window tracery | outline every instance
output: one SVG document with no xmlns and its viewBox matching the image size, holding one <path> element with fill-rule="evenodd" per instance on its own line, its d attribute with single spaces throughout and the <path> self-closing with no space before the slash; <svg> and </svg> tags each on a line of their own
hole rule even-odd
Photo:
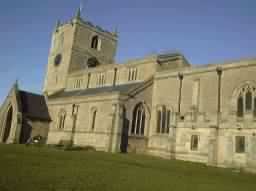
<svg viewBox="0 0 256 191">
<path fill-rule="evenodd" d="M 145 109 L 143 105 L 143 103 L 140 103 L 136 105 L 133 111 L 133 116 L 131 132 L 132 135 L 136 135 L 143 136 L 144 134 L 145 128 L 146 116 Z"/>
<path fill-rule="evenodd" d="M 61 109 L 58 116 L 58 129 L 64 129 L 65 125 L 66 115 L 66 111 L 63 109 Z"/>
<path fill-rule="evenodd" d="M 251 84 L 246 84 L 246 85 L 242 87 L 239 91 L 239 92 L 237 100 L 237 116 L 239 117 L 243 117 L 245 113 L 248 113 L 253 112 L 255 116 L 256 112 L 256 102 L 255 104 L 256 98 L 256 88 Z"/>
<path fill-rule="evenodd" d="M 169 108 L 168 110 L 166 106 L 162 106 L 157 109 L 157 133 L 164 134 L 169 134 L 170 125 L 171 119 L 171 111 Z"/>
</svg>

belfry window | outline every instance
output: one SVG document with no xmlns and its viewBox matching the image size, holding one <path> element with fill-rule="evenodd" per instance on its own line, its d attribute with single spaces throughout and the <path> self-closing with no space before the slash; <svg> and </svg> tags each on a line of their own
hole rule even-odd
<svg viewBox="0 0 256 191">
<path fill-rule="evenodd" d="M 164 134 L 169 134 L 170 123 L 171 117 L 171 112 L 170 110 L 165 107 L 167 106 L 163 106 L 157 109 L 157 133 Z"/>
<path fill-rule="evenodd" d="M 101 48 L 101 41 L 97 35 L 93 37 L 91 43 L 91 48 L 99 51 Z"/>
<path fill-rule="evenodd" d="M 142 103 L 140 103 L 136 105 L 133 111 L 133 115 L 132 124 L 131 133 L 132 135 L 136 135 L 143 136 L 144 134 L 145 128 L 145 124 L 146 118 L 145 109 Z"/>
<path fill-rule="evenodd" d="M 62 109 L 63 110 L 60 110 L 58 117 L 58 129 L 64 129 L 65 125 L 66 113 L 66 111 Z"/>
<path fill-rule="evenodd" d="M 237 116 L 239 117 L 243 117 L 245 113 L 249 113 L 252 112 L 256 117 L 256 102 L 255 104 L 256 98 L 256 88 L 249 84 L 248 84 L 242 88 L 241 89 L 239 93 L 239 95 L 237 99 Z"/>
</svg>

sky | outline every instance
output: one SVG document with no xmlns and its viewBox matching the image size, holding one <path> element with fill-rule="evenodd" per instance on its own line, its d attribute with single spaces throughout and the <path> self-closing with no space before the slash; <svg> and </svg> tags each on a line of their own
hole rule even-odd
<svg viewBox="0 0 256 191">
<path fill-rule="evenodd" d="M 57 20 L 65 21 L 74 16 L 81 3 L 83 6 L 82 17 L 87 20 L 106 29 L 112 31 L 117 26 L 119 35 L 116 59 L 117 63 L 129 59 L 144 57 L 149 54 L 174 50 L 182 52 L 191 64 L 201 64 L 216 63 L 229 60 L 251 57 L 256 57 L 256 1 L 252 0 L 148 0 L 71 0 L 2 0 L 0 6 L 0 103 L 4 100 L 10 89 L 16 80 L 18 80 L 20 88 L 29 91 L 40 93 L 43 86 L 43 81 L 46 69 L 49 49 L 51 38 L 51 34 Z"/>
</svg>

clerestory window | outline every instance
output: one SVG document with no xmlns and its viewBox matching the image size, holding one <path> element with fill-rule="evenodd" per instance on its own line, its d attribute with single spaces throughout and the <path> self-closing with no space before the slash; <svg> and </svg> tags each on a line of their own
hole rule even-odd
<svg viewBox="0 0 256 191">
<path fill-rule="evenodd" d="M 128 77 L 128 81 L 133 81 L 137 80 L 137 68 L 130 68 L 129 70 Z"/>
</svg>

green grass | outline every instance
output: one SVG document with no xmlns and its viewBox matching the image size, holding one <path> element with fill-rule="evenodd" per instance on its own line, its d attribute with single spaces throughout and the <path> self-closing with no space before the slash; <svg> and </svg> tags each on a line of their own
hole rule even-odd
<svg viewBox="0 0 256 191">
<path fill-rule="evenodd" d="M 0 145 L 0 191 L 101 191 L 144 191 L 189 191 L 249 191 L 256 190 L 256 175 L 241 173 L 235 173 L 228 169 L 213 168 L 200 164 L 170 160 L 165 160 L 147 156 L 129 154 L 125 155 L 121 154 L 113 154 L 100 152 L 68 151 L 56 150 L 52 148 L 47 148 L 27 147 L 20 145 Z"/>
</svg>

